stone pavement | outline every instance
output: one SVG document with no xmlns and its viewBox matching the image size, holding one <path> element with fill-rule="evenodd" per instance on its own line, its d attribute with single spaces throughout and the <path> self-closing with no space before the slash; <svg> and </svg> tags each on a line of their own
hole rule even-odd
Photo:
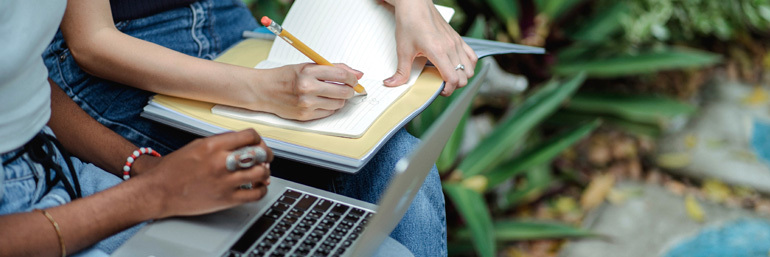
<svg viewBox="0 0 770 257">
<path fill-rule="evenodd" d="M 723 79 L 716 78 L 704 88 L 698 113 L 681 129 L 671 132 L 659 141 L 658 165 L 676 174 L 692 177 L 699 180 L 708 179 L 715 179 L 729 184 L 749 187 L 766 194 L 770 194 L 770 142 L 770 90 L 765 86 L 757 86 L 747 85 Z"/>
<path fill-rule="evenodd" d="M 640 191 L 637 196 L 631 197 L 618 205 L 606 203 L 587 214 L 582 226 L 606 237 L 602 238 L 575 240 L 567 244 L 560 253 L 561 257 L 616 257 L 620 256 L 635 257 L 662 256 L 670 257 L 687 256 L 770 256 L 770 240 L 762 240 L 763 236 L 770 236 L 770 223 L 767 219 L 747 210 L 731 208 L 707 202 L 699 201 L 706 217 L 702 223 L 692 219 L 686 212 L 684 197 L 676 195 L 659 186 L 632 182 L 622 182 L 615 186 L 617 190 Z"/>
</svg>

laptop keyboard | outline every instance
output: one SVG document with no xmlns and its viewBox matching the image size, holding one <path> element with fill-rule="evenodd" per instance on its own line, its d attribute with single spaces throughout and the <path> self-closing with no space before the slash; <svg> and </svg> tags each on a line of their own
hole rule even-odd
<svg viewBox="0 0 770 257">
<path fill-rule="evenodd" d="M 232 247 L 225 256 L 239 257 L 252 256 L 341 256 L 352 244 L 357 239 L 372 215 L 371 212 L 342 203 L 319 197 L 288 188 L 278 199 L 243 235 Z"/>
</svg>

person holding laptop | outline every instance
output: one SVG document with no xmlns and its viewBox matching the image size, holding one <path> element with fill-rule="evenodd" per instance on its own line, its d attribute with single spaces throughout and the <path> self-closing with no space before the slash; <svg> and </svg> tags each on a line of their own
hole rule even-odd
<svg viewBox="0 0 770 257">
<path fill-rule="evenodd" d="M 142 148 L 124 165 L 129 168 L 144 171 L 123 182 L 119 168 L 112 168 L 114 175 L 76 157 L 81 156 L 100 165 L 110 166 L 114 153 L 133 147 L 131 143 L 95 121 L 78 107 L 59 87 L 49 80 L 41 55 L 47 44 L 53 36 L 64 13 L 66 2 L 62 0 L 47 0 L 39 1 L 11 0 L 0 3 L 0 34 L 7 36 L 0 51 L 0 151 L 0 256 L 106 256 L 134 233 L 142 222 L 166 217 L 204 214 L 259 200 L 265 196 L 270 180 L 269 164 L 273 154 L 253 129 L 229 133 L 196 140 L 161 159 L 145 157 L 156 153 L 153 149 Z M 262 163 L 236 170 L 229 164 L 232 153 L 246 145 L 263 149 Z M 403 247 L 390 241 L 382 251 L 403 251 Z M 143 160 L 154 160 L 152 166 Z M 247 183 L 251 189 L 240 189 Z M 70 156 L 67 149 L 76 154 Z"/>
<path fill-rule="evenodd" d="M 347 99 L 354 95 L 350 86 L 323 83 L 330 80 L 353 86 L 362 73 L 344 65 L 333 67 L 310 64 L 291 65 L 269 70 L 258 70 L 209 61 L 241 39 L 242 31 L 255 29 L 258 25 L 251 13 L 239 0 L 165 0 L 161 1 L 83 0 L 69 2 L 61 28 L 44 54 L 50 77 L 92 117 L 138 146 L 150 146 L 163 154 L 177 149 L 196 137 L 173 128 L 144 119 L 139 116 L 149 97 L 156 93 L 236 106 L 259 111 L 269 112 L 288 119 L 309 120 L 325 117 L 342 107 Z M 442 95 L 450 95 L 455 88 L 464 86 L 473 73 L 476 62 L 475 54 L 454 30 L 444 21 L 430 0 L 360 0 L 375 1 L 393 8 L 396 18 L 399 62 L 396 74 L 383 82 L 389 86 L 399 86 L 408 80 L 412 60 L 418 56 L 424 56 L 437 66 L 446 84 Z M 373 203 L 377 202 L 392 174 L 393 167 L 408 149 L 413 149 L 418 140 L 401 129 L 360 172 L 352 176 L 277 159 L 272 166 L 273 174 Z M 446 229 L 444 200 L 438 173 L 434 168 L 403 220 L 391 235 L 419 256 L 446 255 Z"/>
</svg>

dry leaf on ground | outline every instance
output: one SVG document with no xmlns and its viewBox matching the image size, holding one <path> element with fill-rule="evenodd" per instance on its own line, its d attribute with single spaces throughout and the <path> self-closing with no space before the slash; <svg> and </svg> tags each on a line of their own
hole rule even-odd
<svg viewBox="0 0 770 257">
<path fill-rule="evenodd" d="M 705 219 L 705 213 L 700 205 L 693 195 L 687 195 L 685 198 L 685 207 L 687 215 L 692 219 L 697 222 L 703 222 Z"/>
<path fill-rule="evenodd" d="M 596 207 L 602 203 L 612 188 L 614 184 L 615 180 L 615 176 L 612 174 L 605 174 L 594 177 L 585 190 L 581 196 L 580 200 L 580 204 L 583 210 L 589 210 Z"/>
</svg>

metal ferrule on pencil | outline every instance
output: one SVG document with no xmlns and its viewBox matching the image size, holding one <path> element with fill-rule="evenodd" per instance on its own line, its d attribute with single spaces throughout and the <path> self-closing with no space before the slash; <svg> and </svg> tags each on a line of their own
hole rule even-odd
<svg viewBox="0 0 770 257">
<path fill-rule="evenodd" d="M 281 26 L 274 21 L 271 21 L 270 25 L 268 26 L 266 26 L 266 28 L 277 35 L 281 33 L 283 30 Z"/>
</svg>

